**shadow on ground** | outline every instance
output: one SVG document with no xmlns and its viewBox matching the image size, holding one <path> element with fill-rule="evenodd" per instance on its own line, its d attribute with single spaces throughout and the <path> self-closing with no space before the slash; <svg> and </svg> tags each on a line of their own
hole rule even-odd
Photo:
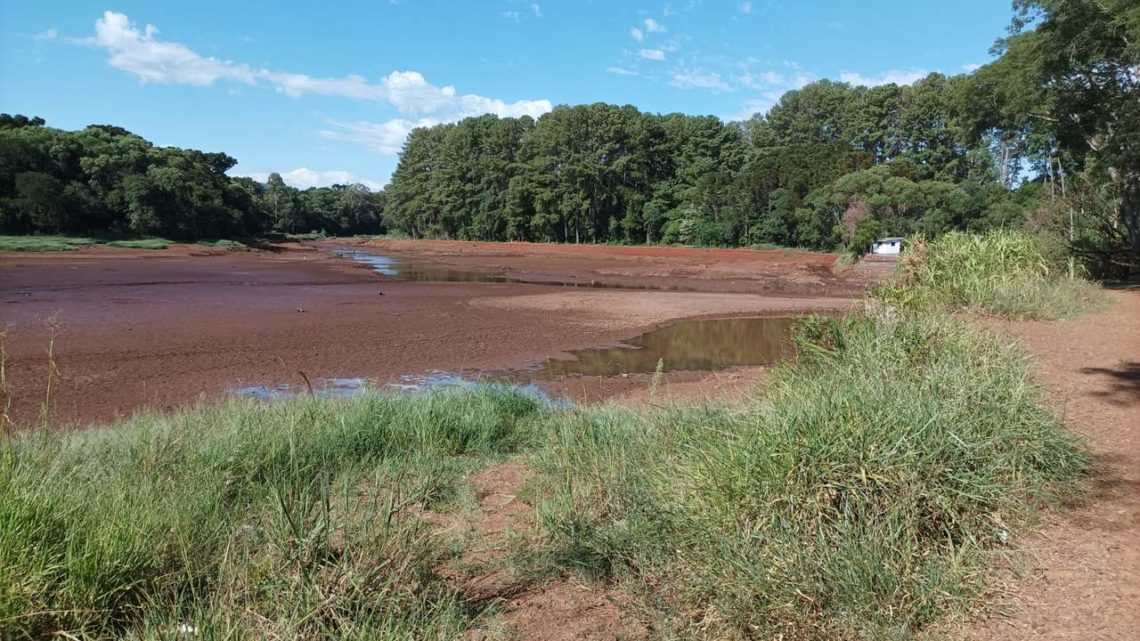
<svg viewBox="0 0 1140 641">
<path fill-rule="evenodd" d="M 1082 374 L 1100 377 L 1106 379 L 1107 388 L 1097 391 L 1091 392 L 1092 395 L 1103 398 L 1114 404 L 1125 405 L 1140 402 L 1140 362 L 1133 361 L 1121 363 L 1119 367 L 1111 368 L 1083 368 L 1079 370 Z"/>
</svg>

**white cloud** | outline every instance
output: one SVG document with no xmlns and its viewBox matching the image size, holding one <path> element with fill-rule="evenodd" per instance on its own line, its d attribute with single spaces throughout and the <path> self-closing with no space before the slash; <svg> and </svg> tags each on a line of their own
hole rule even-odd
<svg viewBox="0 0 1140 641">
<path fill-rule="evenodd" d="M 852 85 L 872 87 L 887 84 L 910 85 L 928 75 L 927 71 L 916 69 L 908 70 L 889 70 L 877 76 L 865 76 L 859 73 L 847 72 L 840 74 L 840 80 Z"/>
<path fill-rule="evenodd" d="M 646 33 L 663 33 L 667 31 L 666 27 L 652 18 L 648 18 L 643 21 Z"/>
<path fill-rule="evenodd" d="M 630 32 L 631 37 L 636 41 L 640 43 L 644 41 L 644 34 L 640 28 L 636 27 L 631 27 Z"/>
<path fill-rule="evenodd" d="M 752 14 L 752 1 L 747 0 L 739 5 L 739 9 L 741 13 L 746 14 Z"/>
<path fill-rule="evenodd" d="M 37 33 L 32 36 L 33 40 L 38 42 L 54 40 L 58 37 L 58 30 L 53 27 L 41 32 Z"/>
<path fill-rule="evenodd" d="M 536 18 L 543 18 L 542 10 L 540 5 L 536 3 L 532 3 L 530 6 Z"/>
<path fill-rule="evenodd" d="M 300 167 L 289 171 L 279 172 L 284 182 L 289 185 L 301 189 L 329 186 L 337 184 L 345 185 L 358 183 L 363 184 L 373 191 L 378 191 L 383 187 L 383 183 L 377 181 L 357 178 L 350 172 L 342 170 L 313 170 L 306 167 Z M 249 177 L 260 182 L 267 182 L 270 172 L 255 172 L 247 174 L 235 174 Z"/>
<path fill-rule="evenodd" d="M 639 49 L 639 57 L 650 60 L 661 61 L 665 60 L 665 51 L 658 49 Z"/>
<path fill-rule="evenodd" d="M 670 84 L 677 87 L 684 88 L 690 88 L 709 89 L 715 91 L 727 91 L 731 89 L 721 78 L 719 74 L 715 73 L 702 74 L 690 72 L 674 73 Z"/>
<path fill-rule="evenodd" d="M 111 66 L 136 76 L 144 82 L 208 86 L 218 81 L 228 81 L 252 86 L 269 85 L 286 95 L 297 98 L 310 94 L 379 102 L 390 105 L 406 114 L 460 113 L 473 116 L 472 110 L 481 109 L 501 116 L 544 113 L 552 108 L 549 100 L 522 100 L 512 103 L 472 94 L 460 95 L 453 86 L 435 86 L 417 71 L 393 71 L 374 84 L 358 74 L 335 78 L 318 78 L 299 73 L 254 68 L 246 64 L 200 56 L 182 43 L 158 40 L 158 29 L 148 24 L 141 30 L 132 24 L 125 14 L 107 11 L 96 22 L 94 36 L 83 39 L 81 43 L 108 50 Z"/>
<path fill-rule="evenodd" d="M 972 63 L 970 64 L 966 64 L 962 65 L 962 69 L 968 73 L 972 73 L 980 68 L 985 65 L 980 64 Z"/>
<path fill-rule="evenodd" d="M 502 15 L 509 20 L 517 23 L 520 22 L 520 14 L 516 11 L 504 11 Z"/>
<path fill-rule="evenodd" d="M 331 128 L 318 132 L 326 139 L 355 143 L 382 154 L 393 155 L 400 153 L 407 136 L 413 129 L 458 121 L 464 118 L 490 113 L 503 117 L 516 117 L 529 116 L 535 119 L 552 110 L 550 101 L 522 101 L 508 104 L 498 100 L 476 96 L 462 96 L 458 102 L 457 108 L 436 116 L 413 120 L 402 118 L 391 119 L 384 122 L 327 120 L 326 124 Z"/>
<path fill-rule="evenodd" d="M 614 66 L 610 66 L 612 67 L 607 67 L 606 71 L 612 74 L 624 76 L 631 76 L 638 75 L 637 72 L 622 67 Z"/>
<path fill-rule="evenodd" d="M 721 117 L 723 121 L 730 122 L 736 122 L 750 120 L 754 115 L 765 113 L 778 102 L 783 93 L 780 91 L 770 91 L 763 94 L 759 97 L 753 98 L 746 100 L 738 112 Z"/>
<path fill-rule="evenodd" d="M 320 131 L 320 135 L 326 139 L 356 143 L 376 152 L 386 155 L 394 155 L 400 152 L 409 132 L 419 127 L 430 127 L 440 123 L 434 119 L 426 118 L 415 121 L 404 119 L 394 119 L 381 123 L 362 121 L 353 121 L 345 122 L 334 120 L 326 121 L 331 128 Z"/>
</svg>

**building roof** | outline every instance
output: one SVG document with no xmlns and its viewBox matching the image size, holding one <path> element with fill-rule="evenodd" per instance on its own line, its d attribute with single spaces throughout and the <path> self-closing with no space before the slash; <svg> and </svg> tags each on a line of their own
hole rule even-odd
<svg viewBox="0 0 1140 641">
<path fill-rule="evenodd" d="M 886 238 L 882 238 L 875 241 L 876 243 L 880 243 L 896 241 L 902 241 L 905 239 L 901 237 L 888 237 Z"/>
</svg>

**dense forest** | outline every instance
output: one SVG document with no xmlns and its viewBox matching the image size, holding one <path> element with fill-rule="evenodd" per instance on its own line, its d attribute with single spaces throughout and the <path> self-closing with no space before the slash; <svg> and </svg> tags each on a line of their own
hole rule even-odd
<svg viewBox="0 0 1140 641">
<path fill-rule="evenodd" d="M 1098 274 L 1127 274 L 1140 270 L 1140 4 L 1132 0 L 1015 0 L 1011 30 L 994 46 L 995 60 L 971 73 L 951 76 L 934 73 L 912 85 L 864 87 L 823 80 L 785 94 L 772 109 L 745 122 L 727 123 L 713 116 L 658 115 L 609 104 L 561 106 L 537 119 L 485 116 L 416 130 L 408 137 L 389 186 L 379 195 L 353 185 L 297 191 L 274 174 L 266 184 L 225 174 L 237 161 L 224 154 L 155 146 L 119 127 L 96 125 L 74 133 L 51 129 L 39 118 L 0 116 L 0 231 L 11 233 L 113 233 L 187 238 L 321 230 L 336 234 L 394 231 L 415 237 L 572 242 L 675 243 L 728 246 L 766 244 L 825 249 L 862 249 L 876 236 L 1027 226 L 1063 239 Z"/>
<path fill-rule="evenodd" d="M 383 194 L 372 193 L 364 185 L 339 185 L 301 190 L 286 185 L 279 174 L 271 174 L 266 183 L 226 175 L 237 161 L 226 154 L 157 146 L 119 126 L 95 125 L 73 132 L 46 127 L 43 119 L 0 114 L 0 233 L 56 233 L 124 236 L 158 236 L 176 239 L 190 239 L 252 236 L 269 231 L 289 232 L 323 230 L 335 234 L 375 233 L 382 231 Z"/>
<path fill-rule="evenodd" d="M 1140 266 L 1140 5 L 1133 0 L 1017 0 L 1009 36 L 995 44 L 996 60 L 972 73 L 954 76 L 933 74 L 909 86 L 884 85 L 870 88 L 823 80 L 785 94 L 773 108 L 743 123 L 725 123 L 714 117 L 646 114 L 631 106 L 599 104 L 560 107 L 536 120 L 485 116 L 412 132 L 388 189 L 385 216 L 390 228 L 412 235 L 494 240 L 742 245 L 764 243 L 825 249 L 864 248 L 873 237 L 1028 225 L 1062 237 L 1100 273 L 1129 272 Z"/>
</svg>

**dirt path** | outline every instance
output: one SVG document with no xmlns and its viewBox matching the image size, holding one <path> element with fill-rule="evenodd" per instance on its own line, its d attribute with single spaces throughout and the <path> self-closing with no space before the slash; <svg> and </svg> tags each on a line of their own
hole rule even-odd
<svg viewBox="0 0 1140 641">
<path fill-rule="evenodd" d="M 591 587 L 566 578 L 538 585 L 516 582 L 510 571 L 498 563 L 506 554 L 510 532 L 526 533 L 533 529 L 534 513 L 532 507 L 522 502 L 519 496 L 530 472 L 522 462 L 515 460 L 485 469 L 470 478 L 479 502 L 473 520 L 475 543 L 462 558 L 454 575 L 469 601 L 494 607 L 497 614 L 485 626 L 471 631 L 466 638 L 472 641 L 504 637 L 520 641 L 606 641 L 644 638 L 645 630 L 627 615 L 623 596 L 613 591 Z M 477 568 L 463 576 L 463 566 Z"/>
<path fill-rule="evenodd" d="M 968 635 L 978 640 L 1127 640 L 1140 638 L 1140 291 L 1112 292 L 1113 307 L 1105 312 L 1070 321 L 1047 323 L 1011 323 L 1004 329 L 1021 340 L 1036 358 L 1039 375 L 1056 391 L 1055 400 L 1063 405 L 1068 426 L 1089 437 L 1096 465 L 1089 496 L 1071 510 L 1059 515 L 1025 545 L 1034 552 L 1029 576 L 1021 580 L 1009 617 L 985 621 Z"/>
</svg>

